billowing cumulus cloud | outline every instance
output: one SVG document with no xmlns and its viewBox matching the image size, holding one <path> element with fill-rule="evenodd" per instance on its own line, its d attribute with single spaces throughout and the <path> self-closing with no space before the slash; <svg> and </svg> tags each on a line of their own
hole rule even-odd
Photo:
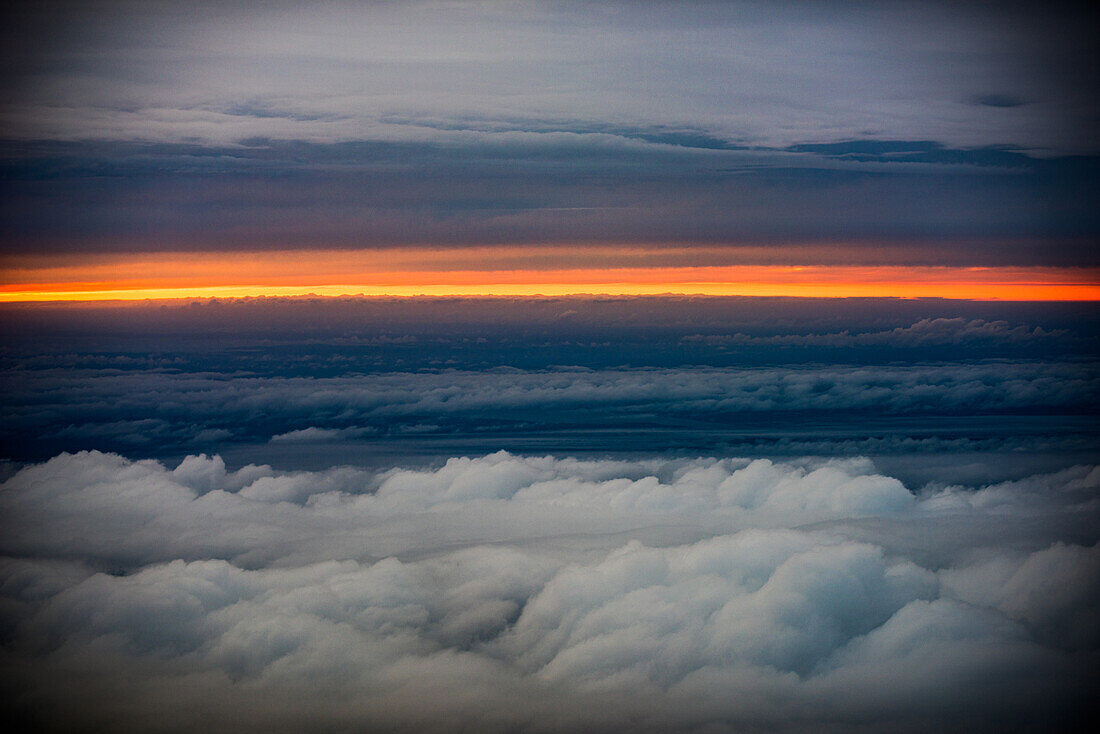
<svg viewBox="0 0 1100 734">
<path fill-rule="evenodd" d="M 220 457 L 192 456 L 175 466 L 84 452 L 24 468 L 0 486 L 4 523 L 0 618 L 6 641 L 0 668 L 10 700 L 30 724 L 180 732 L 212 721 L 241 730 L 353 729 L 523 731 L 898 731 L 1046 726 L 1084 721 L 1100 636 L 1095 494 L 1100 473 L 1086 466 L 989 486 L 905 486 L 864 460 L 776 462 L 733 459 L 599 461 L 507 455 L 451 459 L 439 468 L 281 472 L 259 465 L 228 471 Z"/>
</svg>

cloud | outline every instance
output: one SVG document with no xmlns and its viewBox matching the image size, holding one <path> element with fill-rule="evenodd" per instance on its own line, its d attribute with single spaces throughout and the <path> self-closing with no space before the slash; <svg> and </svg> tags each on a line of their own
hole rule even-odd
<svg viewBox="0 0 1100 734">
<path fill-rule="evenodd" d="M 1088 18 L 1066 6 L 1039 14 L 1025 7 L 961 10 L 931 3 L 868 10 L 839 6 L 808 14 L 793 8 L 717 3 L 590 6 L 568 2 L 549 7 L 527 3 L 488 7 L 475 3 L 428 3 L 428 13 L 405 5 L 330 3 L 308 10 L 296 6 L 208 5 L 198 14 L 182 14 L 168 7 L 107 4 L 92 11 L 70 6 L 22 12 L 4 38 L 17 53 L 4 110 L 8 130 L 60 138 L 238 142 L 250 138 L 319 141 L 370 139 L 445 142 L 480 136 L 507 136 L 515 130 L 629 131 L 644 120 L 667 130 L 666 137 L 757 146 L 853 139 L 872 131 L 885 139 L 938 140 L 966 147 L 1010 144 L 1031 148 L 1092 147 L 1084 125 L 1091 101 L 1090 72 L 1079 63 L 1089 49 Z M 1008 106 L 1020 98 L 1043 104 Z"/>
<path fill-rule="evenodd" d="M 877 473 L 872 463 L 860 459 L 804 460 L 794 463 L 732 459 L 620 461 L 519 457 L 502 452 L 479 458 L 452 458 L 438 468 L 371 470 L 343 466 L 316 472 L 286 472 L 252 464 L 229 472 L 220 456 L 190 456 L 170 471 L 154 460 L 132 462 L 111 454 L 81 451 L 24 468 L 5 482 L 2 503 L 7 524 L 2 546 L 8 554 L 93 559 L 108 563 L 219 557 L 243 563 L 272 563 L 284 558 L 311 559 L 414 556 L 435 548 L 545 538 L 582 529 L 615 538 L 634 529 L 648 542 L 666 543 L 689 534 L 818 522 L 843 523 L 869 517 L 920 520 L 985 517 L 988 529 L 1041 511 L 1056 519 L 1090 511 L 1088 501 L 1100 474 L 1083 467 L 975 489 L 932 484 L 917 498 L 897 479 Z M 1052 542 L 1054 529 L 1034 526 L 1034 537 Z M 442 513 L 449 521 L 439 526 L 434 519 Z M 890 545 L 890 533 L 874 542 Z"/>
<path fill-rule="evenodd" d="M 826 262 L 980 266 L 1013 265 L 1093 266 L 1096 262 L 1089 237 L 1098 230 L 1095 212 L 1085 204 L 1095 189 L 1096 157 L 1072 156 L 1044 158 L 1001 148 L 936 147 L 909 152 L 859 152 L 861 142 L 880 147 L 882 140 L 861 138 L 843 147 L 687 147 L 601 132 L 472 133 L 444 141 L 352 139 L 328 143 L 281 138 L 238 144 L 102 142 L 0 141 L 5 196 L 10 203 L 0 220 L 6 251 L 34 255 L 85 252 L 292 249 L 390 249 L 398 246 L 571 245 L 575 251 L 589 246 L 722 247 L 726 260 L 796 265 Z M 668 135 L 659 126 L 642 133 L 651 140 Z M 66 218 L 51 216 L 58 200 L 65 201 Z M 1050 197 L 1060 202 L 1057 213 L 1040 205 Z"/>
<path fill-rule="evenodd" d="M 500 455 L 451 459 L 436 469 L 277 471 L 257 465 L 228 472 L 220 457 L 190 456 L 174 468 L 92 452 L 65 456 L 24 468 L 0 486 L 5 560 L 0 565 L 0 622 L 9 642 L 0 660 L 6 688 L 39 723 L 80 728 L 95 720 L 118 730 L 137 730 L 156 720 L 164 731 L 184 731 L 203 721 L 233 721 L 236 730 L 296 730 L 321 727 L 507 731 L 620 730 L 648 720 L 640 730 L 907 731 L 926 726 L 961 731 L 977 718 L 992 731 L 1009 724 L 1028 729 L 1085 715 L 1099 638 L 1095 493 L 1100 472 L 1084 467 L 978 488 L 928 486 L 915 494 L 865 460 L 787 463 L 730 459 L 603 461 Z M 1093 528 L 1086 544 L 1069 540 L 1074 517 Z M 908 547 L 891 522 L 913 526 L 918 547 Z"/>
<path fill-rule="evenodd" d="M 311 426 L 307 428 L 295 430 L 271 436 L 270 443 L 313 443 L 354 439 L 377 433 L 377 429 L 355 427 L 343 429 L 328 429 Z"/>
<path fill-rule="evenodd" d="M 555 299 L 247 299 L 132 306 L 5 308 L 0 438 L 7 459 L 39 461 L 66 450 L 96 449 L 145 458 L 221 452 L 232 464 L 269 463 L 285 468 L 364 462 L 366 455 L 483 452 L 501 448 L 523 452 L 554 450 L 598 452 L 694 450 L 769 456 L 939 453 L 934 469 L 950 454 L 995 450 L 1034 461 L 1033 472 L 1053 468 L 1045 458 L 1053 450 L 1087 456 L 1094 441 L 1086 414 L 1100 390 L 1091 361 L 1094 312 L 1084 305 L 1009 304 L 954 301 L 648 298 L 559 298 Z"/>
<path fill-rule="evenodd" d="M 197 425 L 234 432 L 265 430 L 279 442 L 352 439 L 393 424 L 426 423 L 473 418 L 520 416 L 526 420 L 547 420 L 546 410 L 565 411 L 580 420 L 591 411 L 665 411 L 700 415 L 786 411 L 872 411 L 890 414 L 911 411 L 939 412 L 1063 408 L 1094 402 L 1098 389 L 1097 377 L 1089 366 L 1072 362 L 1038 363 L 1022 362 L 862 366 L 802 366 L 744 369 L 704 367 L 674 368 L 438 370 L 423 372 L 392 372 L 332 377 L 237 377 L 196 372 L 42 370 L 22 372 L 10 382 L 9 425 L 32 424 L 47 436 L 85 440 L 97 437 L 146 442 L 156 438 L 194 440 Z M 821 343 L 852 341 L 871 344 L 933 344 L 948 340 L 1040 339 L 1043 334 L 1016 329 L 919 329 L 885 334 L 776 337 L 776 343 Z M 128 419 L 128 415 L 152 413 L 159 418 Z"/>
<path fill-rule="evenodd" d="M 1088 579 L 1097 579 L 1100 572 L 1100 547 L 1085 548 L 1056 543 L 1046 549 L 1026 556 L 988 557 L 970 566 L 943 574 L 944 582 L 954 596 L 970 603 L 995 608 L 1032 629 L 1044 641 L 1070 649 L 1096 649 L 1100 642 L 1096 636 L 1100 630 L 1095 623 L 1100 616 L 1100 589 Z"/>
<path fill-rule="evenodd" d="M 955 318 L 924 318 L 908 326 L 882 331 L 861 333 L 841 332 L 822 334 L 799 334 L 755 336 L 740 333 L 731 335 L 691 335 L 684 337 L 684 342 L 705 344 L 709 346 L 727 345 L 740 346 L 758 345 L 816 347 L 841 347 L 876 346 L 903 348 L 954 345 L 1034 344 L 1046 341 L 1055 341 L 1068 335 L 1066 330 L 1046 330 L 1040 327 L 1032 328 L 1026 325 L 1010 325 L 1007 321 Z"/>
<path fill-rule="evenodd" d="M 1023 99 L 1014 95 L 1004 94 L 991 93 L 975 96 L 972 100 L 974 104 L 998 108 L 1009 108 L 1021 106 L 1028 103 Z"/>
<path fill-rule="evenodd" d="M 756 3 L 531 4 L 334 2 L 319 8 L 204 4 L 202 12 L 185 14 L 161 4 L 42 4 L 11 19 L 1 40 L 11 59 L 2 87 L 4 246 L 19 253 L 136 251 L 516 243 L 715 245 L 762 249 L 773 262 L 804 264 L 806 245 L 849 265 L 866 257 L 896 263 L 997 265 L 1009 255 L 1022 264 L 1095 265 L 1096 213 L 1095 77 L 1089 17 L 1066 6 L 1039 14 L 1025 7 L 959 9 L 932 2 L 869 9 L 842 4 L 810 13 Z M 837 243 L 856 244 L 873 255 L 837 255 Z M 66 217 L 55 217 L 57 201 L 65 201 Z"/>
</svg>

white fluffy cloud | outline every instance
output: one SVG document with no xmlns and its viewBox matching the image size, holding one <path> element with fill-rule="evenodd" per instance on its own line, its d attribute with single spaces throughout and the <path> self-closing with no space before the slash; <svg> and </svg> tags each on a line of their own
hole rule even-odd
<svg viewBox="0 0 1100 734">
<path fill-rule="evenodd" d="M 507 455 L 452 459 L 440 468 L 282 472 L 256 465 L 229 472 L 220 457 L 190 456 L 174 468 L 95 452 L 63 456 L 21 470 L 0 486 L 5 559 L 0 567 L 0 672 L 17 710 L 39 725 L 175 731 L 229 721 L 236 730 L 352 729 L 526 731 L 599 730 L 800 731 L 911 730 L 969 723 L 1039 725 L 1041 717 L 1084 715 L 1089 668 L 1097 662 L 1098 547 L 1073 535 L 1082 516 L 1095 527 L 1098 471 L 1084 467 L 986 487 L 926 487 L 913 492 L 865 460 L 776 462 L 728 459 L 601 461 Z"/>
</svg>

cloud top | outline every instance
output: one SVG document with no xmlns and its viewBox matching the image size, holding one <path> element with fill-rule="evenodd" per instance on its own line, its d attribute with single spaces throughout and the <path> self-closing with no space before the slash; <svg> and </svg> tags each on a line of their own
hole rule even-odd
<svg viewBox="0 0 1100 734">
<path fill-rule="evenodd" d="M 334 470 L 287 473 L 256 465 L 229 472 L 220 457 L 191 456 L 175 467 L 92 452 L 63 456 L 23 469 L 0 486 L 4 522 L 0 620 L 9 641 L 0 671 L 28 714 L 54 726 L 100 721 L 116 729 L 139 729 L 152 717 L 164 731 L 180 731 L 233 710 L 237 730 L 294 730 L 319 727 L 510 731 L 612 730 L 669 731 L 768 729 L 773 731 L 958 729 L 976 718 L 989 728 L 1072 723 L 1087 715 L 1088 670 L 1100 644 L 1094 497 L 1100 473 L 1087 467 L 979 488 L 928 486 L 914 493 L 864 460 L 777 463 L 734 459 L 595 461 L 504 454 L 451 459 L 437 469 Z"/>
</svg>

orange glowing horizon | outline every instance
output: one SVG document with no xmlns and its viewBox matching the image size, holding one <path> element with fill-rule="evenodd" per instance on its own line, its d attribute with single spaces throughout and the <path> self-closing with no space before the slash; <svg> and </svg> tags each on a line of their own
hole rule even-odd
<svg viewBox="0 0 1100 734">
<path fill-rule="evenodd" d="M 663 295 L 946 298 L 978 300 L 1100 300 L 1100 268 L 911 266 L 875 265 L 669 264 L 669 260 L 690 263 L 708 254 L 695 249 L 481 247 L 458 250 L 410 249 L 374 251 L 332 251 L 286 250 L 273 252 L 104 254 L 65 259 L 24 257 L 0 260 L 0 302 L 90 301 L 273 296 L 466 296 Z"/>
</svg>

